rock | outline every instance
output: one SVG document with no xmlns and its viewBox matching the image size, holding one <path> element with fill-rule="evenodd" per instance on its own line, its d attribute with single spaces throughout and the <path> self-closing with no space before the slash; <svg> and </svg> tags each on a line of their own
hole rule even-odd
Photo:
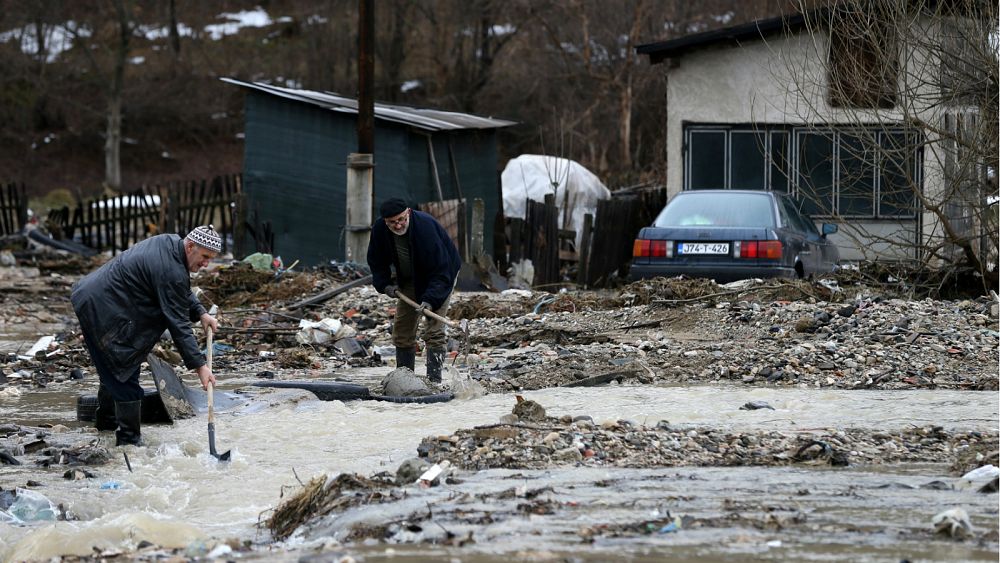
<svg viewBox="0 0 1000 563">
<path fill-rule="evenodd" d="M 539 422 L 544 421 L 546 417 L 545 410 L 541 405 L 534 401 L 530 400 L 525 400 L 517 403 L 514 407 L 512 413 L 520 419 L 526 421 Z"/>
<path fill-rule="evenodd" d="M 426 383 L 407 367 L 401 367 L 393 370 L 382 379 L 381 383 L 384 396 L 409 397 L 424 396 L 432 394 Z"/>
<path fill-rule="evenodd" d="M 410 484 L 416 481 L 431 465 L 426 459 L 412 458 L 403 462 L 397 469 L 395 477 L 395 485 L 402 486 Z"/>
<path fill-rule="evenodd" d="M 838 315 L 842 317 L 849 317 L 853 315 L 857 309 L 856 305 L 851 304 L 843 307 L 838 310 Z"/>
<path fill-rule="evenodd" d="M 794 328 L 796 332 L 805 333 L 814 332 L 816 328 L 816 322 L 813 318 L 809 317 L 800 317 L 795 323 Z"/>
<path fill-rule="evenodd" d="M 765 409 L 776 410 L 766 402 L 762 401 L 752 401 L 744 404 L 739 410 L 754 410 Z"/>
</svg>

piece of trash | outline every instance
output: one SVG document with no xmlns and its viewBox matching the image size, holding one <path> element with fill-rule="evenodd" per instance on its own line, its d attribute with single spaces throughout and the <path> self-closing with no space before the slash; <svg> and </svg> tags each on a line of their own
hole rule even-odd
<svg viewBox="0 0 1000 563">
<path fill-rule="evenodd" d="M 38 339 L 34 345 L 23 355 L 18 354 L 18 358 L 24 360 L 30 360 L 35 359 L 36 352 L 47 351 L 52 343 L 55 341 L 56 336 L 52 335 L 50 336 L 44 336 Z"/>
<path fill-rule="evenodd" d="M 226 354 L 226 353 L 234 351 L 236 349 L 234 347 L 226 344 L 217 342 L 213 342 L 213 356 L 221 356 Z M 207 354 L 207 348 L 203 350 L 203 353 Z"/>
<path fill-rule="evenodd" d="M 444 460 L 431 467 L 420 476 L 417 481 L 419 486 L 422 488 L 428 488 L 434 485 L 438 481 L 440 476 L 447 471 L 450 466 L 450 461 Z"/>
<path fill-rule="evenodd" d="M 988 464 L 968 472 L 962 476 L 962 479 L 966 479 L 974 481 L 977 480 L 984 480 L 994 478 L 1000 475 L 1000 469 L 990 464 Z"/>
<path fill-rule="evenodd" d="M 258 357 L 263 358 L 272 358 L 276 356 L 276 352 L 269 350 L 262 350 L 258 352 Z"/>
<path fill-rule="evenodd" d="M 325 318 L 317 322 L 302 319 L 299 324 L 300 330 L 296 335 L 296 340 L 301 344 L 323 344 L 331 340 L 338 340 L 342 338 L 353 337 L 356 333 L 354 328 L 343 324 L 339 320 L 330 318 Z"/>
<path fill-rule="evenodd" d="M 232 553 L 232 548 L 228 545 L 223 543 L 218 545 L 209 552 L 205 557 L 208 559 L 212 559 L 220 557 Z"/>
<path fill-rule="evenodd" d="M 111 480 L 103 483 L 99 486 L 101 490 L 118 490 L 121 486 L 119 482 Z"/>
<path fill-rule="evenodd" d="M 341 338 L 335 341 L 335 347 L 345 354 L 352 357 L 363 357 L 367 356 L 366 352 L 362 345 L 359 343 L 357 339 L 352 336 L 352 337 Z"/>
<path fill-rule="evenodd" d="M 15 490 L 16 500 L 11 505 L 8 510 L 9 514 L 21 522 L 44 521 L 57 520 L 58 508 L 42 494 L 28 489 L 18 488 Z"/>
<path fill-rule="evenodd" d="M 254 270 L 267 271 L 272 271 L 274 259 L 272 255 L 258 252 L 249 255 L 241 261 L 250 264 Z"/>
<path fill-rule="evenodd" d="M 79 368 L 73 368 L 70 373 L 70 378 L 74 380 L 79 380 L 84 379 L 85 375 L 83 371 Z"/>
<path fill-rule="evenodd" d="M 948 535 L 952 537 L 960 538 L 972 534 L 972 526 L 967 513 L 964 509 L 958 508 L 954 508 L 942 512 L 936 515 L 931 519 L 936 533 Z"/>
<path fill-rule="evenodd" d="M 674 517 L 674 519 L 659 529 L 658 533 L 664 534 L 665 533 L 670 533 L 679 531 L 682 527 L 682 521 L 680 517 Z"/>
</svg>

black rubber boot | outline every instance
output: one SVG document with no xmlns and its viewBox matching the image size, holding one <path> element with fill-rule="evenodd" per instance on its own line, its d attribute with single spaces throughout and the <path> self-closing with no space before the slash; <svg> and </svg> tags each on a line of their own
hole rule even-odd
<svg viewBox="0 0 1000 563">
<path fill-rule="evenodd" d="M 115 403 L 111 394 L 104 385 L 99 385 L 97 397 L 98 399 L 98 405 L 95 414 L 95 428 L 100 431 L 107 431 L 116 430 L 118 426 L 115 411 Z"/>
<path fill-rule="evenodd" d="M 435 348 L 427 347 L 426 352 L 426 363 L 428 380 L 433 383 L 441 383 L 442 379 L 441 372 L 445 354 L 444 348 Z"/>
<path fill-rule="evenodd" d="M 116 446 L 129 445 L 141 445 L 141 436 L 140 429 L 142 400 L 137 401 L 125 402 L 115 402 L 116 416 L 118 424 L 118 429 L 116 432 Z"/>
<path fill-rule="evenodd" d="M 402 348 L 396 347 L 395 350 L 397 367 L 408 367 L 412 372 L 415 368 L 415 348 Z"/>
</svg>

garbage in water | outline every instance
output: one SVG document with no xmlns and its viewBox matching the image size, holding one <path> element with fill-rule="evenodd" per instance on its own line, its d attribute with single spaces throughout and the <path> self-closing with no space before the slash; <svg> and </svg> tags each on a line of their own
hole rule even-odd
<svg viewBox="0 0 1000 563">
<path fill-rule="evenodd" d="M 40 493 L 28 489 L 18 488 L 15 491 L 16 499 L 11 505 L 8 510 L 10 516 L 21 522 L 49 521 L 56 520 L 59 513 L 58 509 L 50 500 Z"/>
<path fill-rule="evenodd" d="M 450 461 L 444 460 L 433 465 L 421 475 L 417 480 L 418 485 L 422 488 L 428 488 L 437 484 L 443 475 L 446 476 L 450 466 Z"/>
</svg>

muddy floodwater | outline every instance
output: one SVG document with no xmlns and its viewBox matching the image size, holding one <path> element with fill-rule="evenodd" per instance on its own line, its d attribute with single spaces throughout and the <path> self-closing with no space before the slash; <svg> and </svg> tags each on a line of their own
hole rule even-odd
<svg viewBox="0 0 1000 563">
<path fill-rule="evenodd" d="M 997 560 L 997 536 L 965 543 L 926 535 L 932 516 L 950 507 L 963 507 L 977 530 L 997 530 L 997 497 L 962 487 L 943 464 L 896 464 L 888 466 L 616 469 L 573 467 L 526 471 L 501 469 L 455 474 L 463 483 L 413 491 L 407 502 L 357 508 L 300 536 L 244 554 L 244 558 L 291 561 L 319 549 L 377 560 L 405 555 L 432 558 L 452 556 L 467 560 L 575 557 L 585 561 L 624 557 L 635 560 L 730 560 L 734 558 L 814 560 Z M 146 447 L 127 449 L 132 471 L 128 472 L 120 449 L 111 448 L 120 459 L 90 469 L 96 477 L 76 482 L 63 479 L 63 469 L 3 466 L 0 484 L 6 490 L 32 479 L 43 483 L 36 490 L 71 513 L 77 520 L 16 526 L 1 524 L 0 555 L 4 561 L 44 559 L 62 554 L 92 555 L 95 550 L 132 551 L 142 542 L 194 551 L 230 538 L 260 544 L 269 536 L 257 523 L 302 482 L 321 474 L 394 472 L 401 461 L 413 457 L 422 438 L 496 422 L 512 410 L 513 394 L 497 394 L 440 404 L 320 401 L 298 391 L 284 391 L 218 416 L 216 439 L 220 451 L 232 449 L 232 462 L 222 465 L 208 454 L 205 416 L 142 428 Z M 675 426 L 710 426 L 722 429 L 794 431 L 844 427 L 888 429 L 931 424 L 972 431 L 994 431 L 999 423 L 996 392 L 952 391 L 854 391 L 811 389 L 771 389 L 716 386 L 621 386 L 595 388 L 545 389 L 521 394 L 546 406 L 549 416 L 588 414 L 597 422 L 624 419 L 648 426 L 665 419 Z M 75 429 L 75 393 L 41 391 L 0 399 L 3 422 L 62 424 Z M 441 526 L 400 531 L 393 545 L 338 547 L 345 525 L 399 520 L 431 504 L 442 517 Z M 732 526 L 662 532 L 585 541 L 588 527 L 628 522 L 662 522 L 669 515 L 732 519 Z M 439 547 L 407 541 L 440 534 L 445 529 L 460 536 L 471 533 L 475 541 L 460 547 Z M 472 525 L 455 514 L 514 511 L 518 517 Z M 542 499 L 561 510 L 519 510 L 526 498 Z M 774 410 L 738 410 L 747 401 L 766 401 Z M 358 381 L 377 378 L 385 369 L 356 370 Z M 98 439 L 114 440 L 108 432 Z"/>
</svg>

